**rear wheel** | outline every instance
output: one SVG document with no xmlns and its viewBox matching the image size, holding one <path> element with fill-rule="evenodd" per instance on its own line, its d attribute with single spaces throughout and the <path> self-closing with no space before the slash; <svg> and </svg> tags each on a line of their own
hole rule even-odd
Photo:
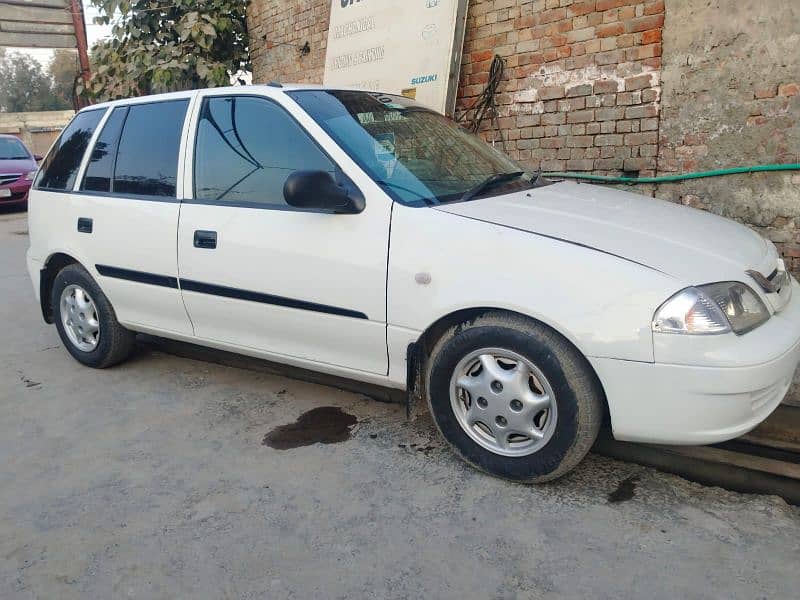
<svg viewBox="0 0 800 600">
<path fill-rule="evenodd" d="M 85 365 L 96 368 L 106 368 L 125 360 L 132 352 L 135 342 L 135 334 L 120 325 L 117 320 L 111 304 L 96 283 L 84 268 L 76 264 L 71 264 L 63 268 L 56 276 L 52 287 L 51 300 L 54 318 L 59 335 L 66 348 L 75 359 Z"/>
<path fill-rule="evenodd" d="M 435 345 L 428 363 L 426 382 L 429 404 L 435 421 L 442 434 L 467 462 L 487 472 L 504 478 L 532 483 L 552 480 L 566 473 L 581 461 L 595 440 L 602 420 L 603 396 L 598 382 L 586 359 L 564 338 L 547 326 L 521 316 L 495 312 L 450 329 Z"/>
</svg>

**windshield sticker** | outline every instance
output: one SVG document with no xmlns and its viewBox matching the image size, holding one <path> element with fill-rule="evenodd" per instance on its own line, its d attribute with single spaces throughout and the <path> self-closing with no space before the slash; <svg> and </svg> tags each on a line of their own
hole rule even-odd
<svg viewBox="0 0 800 600">
<path fill-rule="evenodd" d="M 375 156 L 378 162 L 382 165 L 386 172 L 386 177 L 392 177 L 397 161 L 396 144 L 396 140 L 394 132 L 386 132 L 384 133 L 378 133 L 373 135 L 375 142 Z"/>
</svg>

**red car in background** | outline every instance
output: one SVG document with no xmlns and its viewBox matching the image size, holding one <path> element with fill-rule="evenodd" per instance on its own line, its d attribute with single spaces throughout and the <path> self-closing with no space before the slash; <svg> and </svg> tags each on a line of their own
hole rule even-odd
<svg viewBox="0 0 800 600">
<path fill-rule="evenodd" d="M 25 206 L 28 199 L 28 193 L 37 169 L 37 161 L 42 160 L 40 156 L 33 155 L 19 139 L 12 135 L 0 134 L 0 207 L 11 206 Z"/>
</svg>

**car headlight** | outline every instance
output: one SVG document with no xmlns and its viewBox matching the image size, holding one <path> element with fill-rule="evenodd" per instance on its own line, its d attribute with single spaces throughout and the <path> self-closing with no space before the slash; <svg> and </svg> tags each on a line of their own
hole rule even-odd
<svg viewBox="0 0 800 600">
<path fill-rule="evenodd" d="M 770 313 L 758 295 L 749 286 L 739 282 L 721 282 L 700 286 L 687 288 L 677 293 L 664 303 L 655 313 L 652 324 L 652 328 L 654 332 L 704 335 L 725 333 L 732 331 L 737 334 L 743 334 L 761 325 L 769 319 Z"/>
<path fill-rule="evenodd" d="M 29 172 L 25 174 L 24 179 L 26 181 L 33 181 L 37 172 L 36 170 Z"/>
</svg>

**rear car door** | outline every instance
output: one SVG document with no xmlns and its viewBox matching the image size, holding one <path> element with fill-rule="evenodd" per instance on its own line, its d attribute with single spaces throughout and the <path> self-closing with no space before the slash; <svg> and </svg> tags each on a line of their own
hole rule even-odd
<svg viewBox="0 0 800 600">
<path fill-rule="evenodd" d="M 181 207 L 178 246 L 183 297 L 198 337 L 261 352 L 384 375 L 388 368 L 385 333 L 386 309 L 385 301 L 390 202 L 366 200 L 366 209 L 357 215 L 329 214 L 293 208 L 285 203 L 282 189 L 288 176 L 296 170 L 321 170 L 330 172 L 343 186 L 354 186 L 358 176 L 341 149 L 321 146 L 314 138 L 322 132 L 306 115 L 292 114 L 277 100 L 261 96 L 206 94 L 197 110 L 194 154 L 187 162 L 187 197 Z"/>
<path fill-rule="evenodd" d="M 89 264 L 85 264 L 111 301 L 121 323 L 139 331 L 166 332 L 191 335 L 192 329 L 178 290 L 176 240 L 179 209 L 181 146 L 185 144 L 184 124 L 191 98 L 183 98 L 146 102 L 117 106 L 108 111 L 84 168 L 79 188 L 74 194 L 76 210 L 72 226 L 77 222 L 80 242 Z"/>
</svg>

